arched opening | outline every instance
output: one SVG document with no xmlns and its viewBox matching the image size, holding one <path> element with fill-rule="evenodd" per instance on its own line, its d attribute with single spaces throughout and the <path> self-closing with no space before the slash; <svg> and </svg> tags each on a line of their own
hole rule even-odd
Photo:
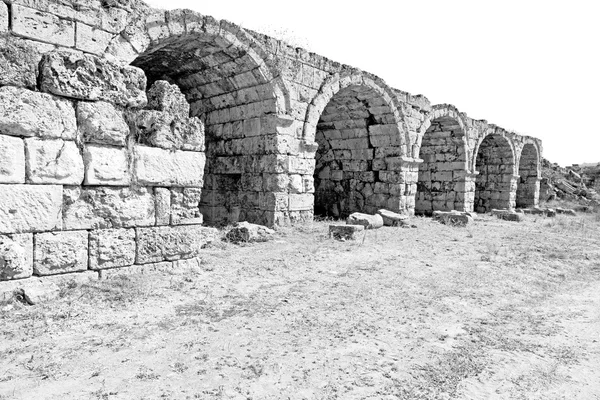
<svg viewBox="0 0 600 400">
<path fill-rule="evenodd" d="M 523 148 L 520 159 L 519 166 L 519 180 L 517 188 L 516 202 L 516 206 L 520 208 L 526 208 L 538 205 L 539 189 L 538 169 L 539 163 L 539 159 L 537 150 L 533 143 L 527 143 Z"/>
<path fill-rule="evenodd" d="M 277 95 L 265 66 L 248 47 L 228 40 L 223 36 L 206 33 L 195 33 L 162 40 L 149 48 L 131 63 L 144 70 L 148 79 L 148 88 L 157 80 L 165 80 L 178 86 L 190 104 L 190 117 L 197 117 L 204 123 L 206 140 L 206 163 L 200 207 L 206 223 L 219 224 L 246 220 L 257 223 L 270 224 L 267 207 L 262 200 L 264 173 L 260 163 L 265 155 L 265 115 L 275 115 L 277 107 Z"/>
<path fill-rule="evenodd" d="M 404 180 L 398 163 L 394 163 L 394 158 L 401 155 L 401 138 L 392 108 L 383 96 L 374 89 L 366 85 L 351 85 L 337 92 L 330 100 L 321 114 L 317 126 L 315 140 L 318 145 L 314 177 L 315 185 L 315 215 L 343 218 L 353 212 L 375 213 L 382 208 L 398 211 L 403 190 Z"/>
<path fill-rule="evenodd" d="M 432 121 L 431 125 L 424 134 L 421 144 L 419 156 L 423 161 L 419 166 L 415 212 L 416 214 L 431 215 L 433 211 L 449 211 L 454 210 L 465 211 L 465 184 L 467 165 L 467 159 L 464 140 L 464 131 L 458 121 L 450 117 L 441 117 Z"/>
<path fill-rule="evenodd" d="M 515 202 L 515 181 L 514 177 L 515 167 L 514 155 L 511 146 L 507 139 L 500 135 L 496 134 L 489 134 L 481 143 L 478 150 L 476 158 L 476 171 L 479 173 L 476 178 L 475 185 L 475 211 L 481 213 L 489 212 L 493 209 L 505 209 L 514 208 Z"/>
</svg>

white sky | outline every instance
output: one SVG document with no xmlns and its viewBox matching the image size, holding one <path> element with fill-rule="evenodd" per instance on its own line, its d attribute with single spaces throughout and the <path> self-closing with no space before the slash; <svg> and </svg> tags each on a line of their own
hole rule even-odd
<svg viewBox="0 0 600 400">
<path fill-rule="evenodd" d="M 433 104 L 450 103 L 473 118 L 487 120 L 505 128 L 543 139 L 544 157 L 563 166 L 575 163 L 600 162 L 600 85 L 600 0 L 507 0 L 499 1 L 467 0 L 372 0 L 368 1 L 308 0 L 287 1 L 261 0 L 149 0 L 151 6 L 168 9 L 187 8 L 275 36 L 279 33 L 293 43 L 334 60 L 357 67 L 380 76 L 391 86 L 415 94 L 425 94 Z"/>
</svg>

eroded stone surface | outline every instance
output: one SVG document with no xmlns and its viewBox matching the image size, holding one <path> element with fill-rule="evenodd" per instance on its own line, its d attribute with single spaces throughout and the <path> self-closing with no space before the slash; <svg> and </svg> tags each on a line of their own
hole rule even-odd
<svg viewBox="0 0 600 400">
<path fill-rule="evenodd" d="M 357 234 L 364 231 L 365 227 L 362 225 L 329 225 L 329 236 L 335 239 L 340 240 L 355 240 L 358 238 Z"/>
<path fill-rule="evenodd" d="M 448 212 L 440 211 L 433 211 L 433 218 L 439 222 L 447 225 L 458 226 L 465 226 L 472 223 L 473 219 L 470 213 L 464 212 L 452 211 Z"/>
<path fill-rule="evenodd" d="M 74 140 L 76 136 L 76 126 L 75 111 L 71 102 L 46 94 L 9 86 L 0 87 L 0 134 L 29 137 L 56 138 Z"/>
<path fill-rule="evenodd" d="M 103 144 L 122 146 L 126 145 L 126 139 L 130 132 L 129 127 L 124 118 L 123 112 L 110 103 L 104 102 L 79 102 L 77 106 L 77 121 L 82 138 L 85 142 Z"/>
<path fill-rule="evenodd" d="M 30 277 L 33 273 L 33 234 L 16 234 L 14 235 L 0 235 L 0 281 L 25 278 Z"/>
<path fill-rule="evenodd" d="M 64 191 L 64 229 L 95 229 L 129 227 L 155 225 L 155 204 L 151 190 L 144 188 L 135 189 L 123 188 L 93 187 L 95 188 L 66 187 Z"/>
<path fill-rule="evenodd" d="M 408 220 L 409 216 L 382 209 L 381 209 L 376 212 L 382 217 L 385 226 L 399 226 L 403 224 Z"/>
<path fill-rule="evenodd" d="M 0 185 L 0 233 L 13 233 L 47 231 L 61 228 L 62 190 L 62 186 L 54 185 L 27 185 L 16 184 L 12 185 Z"/>
<path fill-rule="evenodd" d="M 155 188 L 154 191 L 155 195 L 156 213 L 156 225 L 169 225 L 171 222 L 171 193 L 170 189 L 166 188 Z"/>
<path fill-rule="evenodd" d="M 365 227 L 365 229 L 377 229 L 383 227 L 384 223 L 382 216 L 378 214 L 373 215 L 361 213 L 352 213 L 347 219 L 347 225 L 361 225 Z"/>
<path fill-rule="evenodd" d="M 133 128 L 140 143 L 162 148 L 165 149 L 177 149 L 195 151 L 204 151 L 204 127 L 201 121 L 197 118 L 182 118 L 162 111 L 146 110 L 142 110 L 134 113 L 131 117 Z"/>
<path fill-rule="evenodd" d="M 171 199 L 170 203 L 171 207 L 171 224 L 175 225 L 194 224 L 203 224 L 203 216 L 200 211 L 200 206 L 202 190 L 201 188 L 173 188 L 171 191 Z"/>
<path fill-rule="evenodd" d="M 61 96 L 92 101 L 102 100 L 126 107 L 144 107 L 147 102 L 145 90 L 146 80 L 144 73 L 138 68 L 130 66 L 122 66 L 107 59 L 85 54 L 62 51 L 58 51 L 43 55 L 41 67 L 41 86 L 42 90 Z"/>
<path fill-rule="evenodd" d="M 264 242 L 272 239 L 275 231 L 264 226 L 250 223 L 245 221 L 239 223 L 228 231 L 226 235 L 226 239 L 234 243 L 245 242 Z"/>
<path fill-rule="evenodd" d="M 129 167 L 129 161 L 126 149 L 122 148 L 107 147 L 95 145 L 89 145 L 85 147 L 83 158 L 85 166 L 85 185 L 128 186 L 131 181 L 131 175 Z"/>
<path fill-rule="evenodd" d="M 185 225 L 187 226 L 143 228 L 137 228 L 137 244 L 136 263 L 141 264 L 172 260 L 191 258 L 198 255 L 202 247 L 218 238 L 218 230 L 214 228 L 210 228 L 197 225 Z"/>
<path fill-rule="evenodd" d="M 40 233 L 35 235 L 34 269 L 34 273 L 41 276 L 72 272 L 83 271 L 87 269 L 88 265 L 88 231 L 70 231 L 68 232 L 60 232 Z"/>
<path fill-rule="evenodd" d="M 147 93 L 148 101 L 147 108 L 151 110 L 163 111 L 173 115 L 185 118 L 189 117 L 190 107 L 185 97 L 178 86 L 170 84 L 167 81 L 159 80 L 154 82 Z"/>
<path fill-rule="evenodd" d="M 108 229 L 104 230 L 98 230 L 90 232 L 89 241 L 90 269 L 96 270 L 127 266 L 134 264 L 136 246 L 134 229 Z"/>
<path fill-rule="evenodd" d="M 84 173 L 83 159 L 75 142 L 59 140 L 43 140 L 36 138 L 25 138 L 26 152 L 26 164 L 27 178 L 28 182 L 42 184 L 54 184 L 77 185 L 82 184 Z"/>
<path fill-rule="evenodd" d="M 38 66 L 41 56 L 37 49 L 31 44 L 27 42 L 8 35 L 4 35 L 0 34 L 0 86 L 8 85 L 25 87 L 34 90 L 37 84 Z M 2 6 L 7 7 L 2 3 L 0 3 L 0 20 L 2 17 Z M 0 21 L 0 33 L 2 32 L 1 23 Z"/>
<path fill-rule="evenodd" d="M 0 32 L 4 32 L 8 31 L 9 25 L 9 19 L 8 6 L 4 3 L 0 3 Z"/>
<path fill-rule="evenodd" d="M 75 43 L 75 24 L 73 21 L 61 18 L 53 14 L 44 12 L 31 8 L 22 6 L 17 4 L 12 4 L 12 28 L 15 33 L 22 36 L 67 47 L 72 47 Z"/>
<path fill-rule="evenodd" d="M 205 153 L 184 151 L 169 151 L 162 149 L 140 146 L 136 146 L 134 157 L 134 171 L 136 182 L 141 185 L 156 186 L 178 186 L 199 187 L 203 187 L 203 180 L 205 161 Z"/>
<path fill-rule="evenodd" d="M 22 139 L 4 135 L 0 135 L 0 183 L 25 183 L 25 154 L 24 143 Z"/>
</svg>

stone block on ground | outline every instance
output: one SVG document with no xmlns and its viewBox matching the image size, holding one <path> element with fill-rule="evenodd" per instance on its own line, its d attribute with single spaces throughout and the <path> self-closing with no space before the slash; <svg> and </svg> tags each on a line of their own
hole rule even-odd
<svg viewBox="0 0 600 400">
<path fill-rule="evenodd" d="M 455 226 L 465 226 L 473 222 L 473 217 L 468 213 L 464 212 L 452 211 L 447 212 L 443 211 L 433 211 L 433 219 L 443 224 Z"/>
<path fill-rule="evenodd" d="M 275 231 L 264 226 L 250 223 L 248 222 L 239 222 L 227 232 L 226 239 L 234 243 L 245 242 L 264 242 L 272 239 Z"/>
<path fill-rule="evenodd" d="M 93 270 L 108 269 L 118 267 L 128 266 L 134 264 L 136 247 L 135 236 L 135 229 L 104 229 L 90 232 L 89 243 L 89 267 Z"/>
<path fill-rule="evenodd" d="M 377 214 L 373 215 L 361 213 L 353 213 L 348 216 L 346 223 L 349 225 L 361 225 L 365 227 L 365 229 L 376 229 L 380 228 L 384 225 L 384 221 L 381 215 Z"/>
<path fill-rule="evenodd" d="M 27 278 L 33 275 L 33 234 L 17 234 L 13 235 L 0 235 L 0 281 Z"/>
<path fill-rule="evenodd" d="M 41 276 L 88 270 L 88 231 L 69 231 L 67 232 L 60 232 L 40 233 L 35 235 L 34 239 L 35 243 L 34 260 L 34 274 Z"/>
<path fill-rule="evenodd" d="M 27 178 L 28 182 L 39 184 L 52 184 L 79 185 L 83 182 L 84 174 L 83 160 L 76 143 L 72 141 L 54 140 L 43 140 L 36 138 L 25 138 L 26 154 L 26 164 Z"/>
<path fill-rule="evenodd" d="M 130 133 L 130 129 L 124 118 L 123 112 L 110 103 L 104 102 L 79 102 L 77 106 L 77 120 L 80 133 L 84 142 L 91 143 L 125 146 L 127 137 Z"/>
<path fill-rule="evenodd" d="M 62 228 L 61 216 L 62 204 L 62 186 L 54 185 L 23 185 L 16 184 L 12 185 L 0 185 L 0 233 L 15 233 L 45 231 L 49 231 Z"/>
<path fill-rule="evenodd" d="M 181 151 L 168 151 L 163 149 L 141 146 L 136 146 L 134 156 L 134 173 L 136 181 L 139 185 L 177 187 L 197 187 L 201 188 L 203 184 L 204 168 L 206 159 L 204 153 L 199 152 Z"/>
<path fill-rule="evenodd" d="M 43 279 L 30 279 L 23 282 L 19 290 L 24 299 L 28 304 L 33 305 L 50 302 L 58 298 L 60 294 L 60 287 L 54 282 Z"/>
<path fill-rule="evenodd" d="M 0 86 L 10 86 L 25 87 L 31 89 L 35 89 L 37 84 L 38 66 L 42 56 L 35 47 L 26 41 L 9 35 L 0 35 Z M 7 7 L 0 2 L 0 18 L 2 18 L 1 7 Z M 0 23 L 0 33 L 2 30 L 0 21 Z"/>
<path fill-rule="evenodd" d="M 577 214 L 574 209 L 566 209 L 557 207 L 555 210 L 558 213 L 556 214 L 560 214 L 572 216 L 576 216 Z"/>
<path fill-rule="evenodd" d="M 40 85 L 42 90 L 60 96 L 91 101 L 104 101 L 125 107 L 144 107 L 147 102 L 145 90 L 146 82 L 145 74 L 141 69 L 131 66 L 125 66 L 110 60 L 96 56 L 65 51 L 56 51 L 44 55 L 41 62 Z"/>
<path fill-rule="evenodd" d="M 337 240 L 355 240 L 358 238 L 358 234 L 364 232 L 365 228 L 363 225 L 329 225 L 329 237 L 333 238 Z"/>
<path fill-rule="evenodd" d="M 25 89 L 8 86 L 0 87 L 0 134 L 16 136 L 50 138 L 73 140 L 76 138 L 76 124 L 75 111 L 71 102 L 43 93 L 35 92 Z"/>
<path fill-rule="evenodd" d="M 511 210 L 504 210 L 492 209 L 491 213 L 497 217 L 497 218 L 508 221 L 520 222 L 524 219 L 524 215 L 516 212 L 517 211 Z"/>
<path fill-rule="evenodd" d="M 214 228 L 205 227 L 198 225 L 187 225 L 183 226 L 167 226 L 147 228 L 136 228 L 136 235 L 137 246 L 136 257 L 136 264 L 142 264 L 176 260 L 196 257 L 204 246 L 216 240 L 219 236 L 218 230 Z"/>
<path fill-rule="evenodd" d="M 385 226 L 400 226 L 407 223 L 409 216 L 382 209 L 381 209 L 376 212 L 382 217 Z"/>
<path fill-rule="evenodd" d="M 23 140 L 20 138 L 4 135 L 0 135 L 0 183 L 25 183 L 25 149 Z"/>
</svg>

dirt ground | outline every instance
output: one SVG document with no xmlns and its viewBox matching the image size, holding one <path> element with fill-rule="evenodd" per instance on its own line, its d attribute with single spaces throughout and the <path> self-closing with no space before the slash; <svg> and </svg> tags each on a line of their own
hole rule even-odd
<svg viewBox="0 0 600 400">
<path fill-rule="evenodd" d="M 483 215 L 467 228 L 441 225 L 427 218 L 413 218 L 416 229 L 386 228 L 367 232 L 363 240 L 340 242 L 327 238 L 327 222 L 280 230 L 272 242 L 242 245 L 220 242 L 209 247 L 197 265 L 184 270 L 110 275 L 104 281 L 66 282 L 57 301 L 29 307 L 14 300 L 0 305 L 0 399 L 462 399 L 600 399 L 600 216 L 593 214 L 573 217 L 546 218 L 527 215 L 525 222 L 514 223 Z"/>
</svg>

